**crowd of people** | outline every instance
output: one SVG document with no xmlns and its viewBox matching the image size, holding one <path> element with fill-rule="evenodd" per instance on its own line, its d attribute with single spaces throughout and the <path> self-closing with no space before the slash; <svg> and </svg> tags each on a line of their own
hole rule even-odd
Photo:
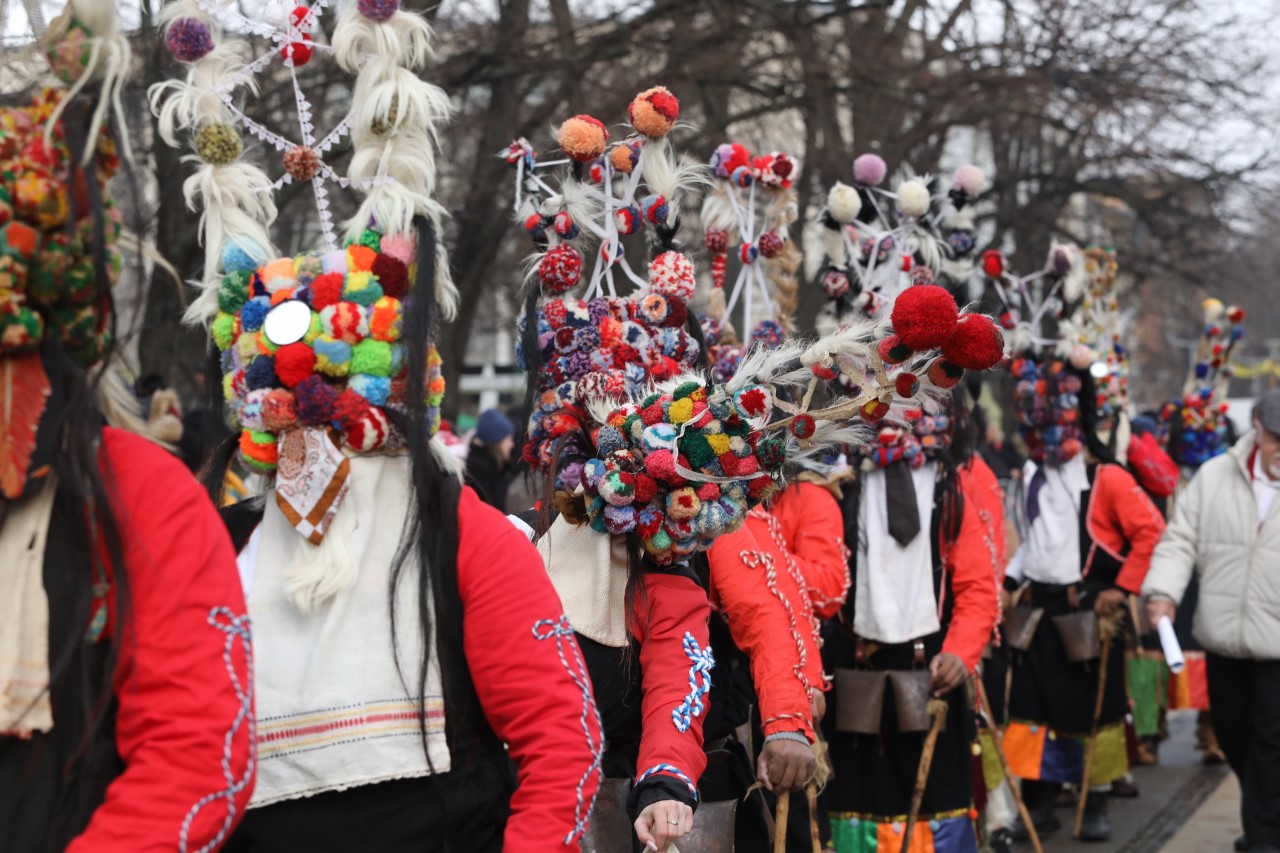
<svg viewBox="0 0 1280 853">
<path fill-rule="evenodd" d="M 523 138 L 502 153 L 517 173 L 516 215 L 533 243 L 517 355 L 529 387 L 516 416 L 484 410 L 462 453 L 440 413 L 445 389 L 435 338 L 457 302 L 434 188 L 436 144 L 448 97 L 419 75 L 431 49 L 425 21 L 396 4 L 344 3 L 330 41 L 335 60 L 355 77 L 350 182 L 365 198 L 344 237 L 291 257 L 271 249 L 270 178 L 246 159 L 224 83 L 244 69 L 202 2 L 181 0 L 165 7 L 166 44 L 188 73 L 155 97 L 162 138 L 194 142 L 192 191 L 209 260 L 188 320 L 205 326 L 223 381 L 210 383 L 226 422 L 188 417 L 161 379 L 121 385 L 112 286 L 122 267 L 121 213 L 110 182 L 132 178 L 126 128 L 110 94 L 128 68 L 126 42 L 91 0 L 74 0 L 49 41 L 51 70 L 67 84 L 0 112 L 0 372 L 5 400 L 0 475 L 0 850 L 16 851 L 494 851 L 1000 851 L 1068 831 L 1088 842 L 1111 838 L 1110 803 L 1134 786 L 1129 770 L 1168 707 L 1201 710 L 1243 788 L 1241 850 L 1280 851 L 1280 526 L 1280 391 L 1257 400 L 1250 429 L 1232 443 L 1224 402 L 1242 312 L 1207 301 L 1204 342 L 1182 396 L 1160 412 L 1132 420 L 1111 252 L 1056 243 L 1043 270 L 1019 278 L 998 250 L 977 254 L 972 213 L 985 177 L 964 165 L 945 189 L 908 176 L 889 191 L 885 161 L 868 154 L 827 195 L 816 279 L 828 298 L 823 335 L 795 335 L 793 312 L 805 265 L 788 228 L 797 218 L 794 158 L 726 142 L 695 167 L 673 147 L 680 101 L 660 85 L 634 97 L 621 141 L 591 115 L 564 119 L 554 141 L 568 161 L 542 161 Z M 680 231 L 697 198 L 710 276 L 700 279 Z M 329 168 L 309 146 L 284 153 L 292 178 Z M 963 309 L 973 284 L 998 298 L 989 314 Z M 626 257 L 648 250 L 647 275 Z"/>
</svg>

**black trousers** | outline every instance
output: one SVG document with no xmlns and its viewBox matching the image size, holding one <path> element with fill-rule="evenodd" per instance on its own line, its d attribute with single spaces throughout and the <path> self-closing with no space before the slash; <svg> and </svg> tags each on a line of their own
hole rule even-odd
<svg viewBox="0 0 1280 853">
<path fill-rule="evenodd" d="M 1209 694 L 1215 733 L 1232 769 L 1240 780 L 1242 792 L 1241 814 L 1245 834 L 1253 843 L 1280 846 L 1280 661 L 1259 661 L 1225 657 L 1208 652 L 1206 657 Z"/>
</svg>

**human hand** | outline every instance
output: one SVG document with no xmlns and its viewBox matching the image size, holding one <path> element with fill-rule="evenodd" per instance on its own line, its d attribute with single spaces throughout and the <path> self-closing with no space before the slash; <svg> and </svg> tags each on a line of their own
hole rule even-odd
<svg viewBox="0 0 1280 853">
<path fill-rule="evenodd" d="M 959 685 L 963 683 L 968 674 L 965 664 L 958 656 L 952 653 L 943 652 L 936 655 L 930 663 L 930 670 L 932 677 L 930 686 L 935 698 L 940 698 Z"/>
<path fill-rule="evenodd" d="M 1112 588 L 1101 591 L 1097 596 L 1094 607 L 1099 616 L 1106 618 L 1114 615 L 1124 606 L 1127 596 L 1123 590 Z"/>
<path fill-rule="evenodd" d="M 1171 622 L 1176 619 L 1176 605 L 1170 600 L 1163 598 L 1149 598 L 1146 603 L 1146 613 L 1151 629 L 1155 629 L 1158 625 L 1161 618 L 1167 616 Z"/>
<path fill-rule="evenodd" d="M 813 719 L 813 723 L 815 727 L 820 724 L 825 715 L 827 705 L 824 692 L 815 689 L 812 693 L 811 702 L 811 708 Z"/>
<path fill-rule="evenodd" d="M 661 800 L 651 804 L 641 811 L 634 824 L 634 828 L 638 839 L 650 850 L 665 853 L 672 842 L 692 830 L 693 812 L 689 806 L 677 800 Z"/>
<path fill-rule="evenodd" d="M 797 741 L 784 739 L 771 741 L 765 744 L 757 763 L 757 778 L 768 791 L 779 793 L 801 789 L 816 771 L 816 761 L 811 747 L 807 744 L 802 744 Z"/>
</svg>

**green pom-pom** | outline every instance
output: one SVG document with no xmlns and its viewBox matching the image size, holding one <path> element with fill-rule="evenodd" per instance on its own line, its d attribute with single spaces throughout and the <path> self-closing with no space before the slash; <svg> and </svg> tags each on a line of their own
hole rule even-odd
<svg viewBox="0 0 1280 853">
<path fill-rule="evenodd" d="M 677 386 L 672 393 L 672 400 L 679 400 L 690 396 L 701 387 L 701 384 L 695 381 L 690 381 Z"/>
<path fill-rule="evenodd" d="M 679 448 L 688 460 L 691 467 L 696 470 L 706 467 L 715 456 L 713 449 L 705 436 L 698 432 L 688 432 L 679 440 Z"/>
<path fill-rule="evenodd" d="M 623 434 L 628 436 L 634 441 L 639 441 L 643 433 L 645 426 L 642 419 L 639 414 L 633 414 L 628 416 L 624 422 Z"/>
<path fill-rule="evenodd" d="M 661 395 L 657 393 L 653 393 L 646 397 L 641 404 L 641 408 L 647 408 L 658 402 L 661 398 Z"/>
<path fill-rule="evenodd" d="M 231 313 L 219 312 L 211 325 L 211 333 L 214 341 L 220 351 L 228 349 L 234 341 L 234 334 L 235 318 Z"/>
<path fill-rule="evenodd" d="M 605 519 L 604 510 L 607 504 L 603 498 L 596 497 L 587 508 L 591 528 L 601 533 L 608 533 Z"/>
<path fill-rule="evenodd" d="M 365 229 L 359 238 L 347 245 L 352 245 L 356 244 L 364 246 L 371 249 L 376 252 L 380 251 L 382 235 L 373 229 Z"/>
<path fill-rule="evenodd" d="M 248 299 L 248 290 L 250 278 L 249 273 L 241 271 L 228 274 L 221 281 L 218 288 L 218 303 L 220 311 L 230 314 L 237 313 Z"/>
<path fill-rule="evenodd" d="M 351 372 L 367 374 L 373 376 L 386 377 L 391 375 L 392 357 L 390 343 L 370 339 L 365 339 L 354 346 L 352 358 Z"/>
<path fill-rule="evenodd" d="M 43 322 L 40 316 L 23 305 L 0 314 L 0 352 L 8 354 L 16 354 L 36 349 L 43 335 Z"/>
<path fill-rule="evenodd" d="M 371 280 L 366 286 L 356 289 L 345 289 L 343 293 L 343 299 L 366 307 L 370 306 L 384 295 L 383 288 L 375 281 Z"/>
<path fill-rule="evenodd" d="M 303 338 L 303 342 L 309 345 L 313 345 L 316 340 L 323 334 L 324 330 L 323 324 L 319 314 L 313 311 L 311 314 L 310 324 L 307 332 Z"/>
<path fill-rule="evenodd" d="M 650 539 L 643 541 L 645 546 L 652 554 L 661 554 L 670 550 L 672 543 L 671 537 L 664 526 L 658 530 Z"/>
</svg>

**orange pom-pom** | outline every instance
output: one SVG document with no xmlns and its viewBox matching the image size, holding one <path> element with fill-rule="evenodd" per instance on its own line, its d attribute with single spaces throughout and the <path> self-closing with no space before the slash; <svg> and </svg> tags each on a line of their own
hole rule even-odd
<svg viewBox="0 0 1280 853">
<path fill-rule="evenodd" d="M 586 115 L 578 115 L 567 120 L 560 126 L 557 136 L 561 149 L 572 159 L 579 162 L 589 162 L 603 155 L 609 134 L 604 124 L 594 117 Z"/>
<path fill-rule="evenodd" d="M 670 132 L 679 116 L 679 101 L 666 87 L 657 86 L 639 94 L 631 103 L 628 110 L 629 122 L 640 133 L 651 138 L 660 138 Z"/>
<path fill-rule="evenodd" d="M 359 244 L 354 244 L 347 247 L 348 272 L 367 272 L 372 270 L 377 254 L 372 248 Z"/>
</svg>

